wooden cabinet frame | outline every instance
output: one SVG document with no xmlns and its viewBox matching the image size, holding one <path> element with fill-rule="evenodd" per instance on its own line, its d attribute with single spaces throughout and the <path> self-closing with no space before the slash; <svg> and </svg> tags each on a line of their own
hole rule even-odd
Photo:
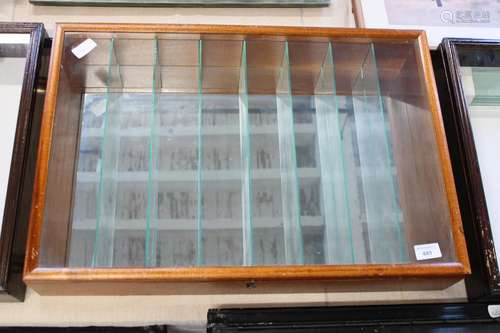
<svg viewBox="0 0 500 333">
<path fill-rule="evenodd" d="M 233 281 L 325 280 L 354 279 L 422 278 L 427 277 L 460 278 L 470 273 L 453 176 L 437 96 L 429 50 L 424 31 L 402 31 L 380 30 L 277 27 L 216 26 L 190 25 L 136 25 L 114 24 L 63 24 L 58 27 L 53 49 L 39 152 L 29 234 L 30 234 L 24 274 L 25 282 L 40 293 L 161 293 L 159 285 L 174 283 Z M 415 39 L 418 44 L 417 58 L 421 66 L 439 152 L 439 156 L 451 218 L 456 259 L 454 263 L 429 263 L 389 265 L 383 264 L 359 265 L 339 265 L 219 267 L 109 268 L 88 269 L 39 267 L 39 262 L 41 235 L 44 216 L 44 203 L 53 128 L 61 70 L 64 36 L 68 32 L 165 32 L 210 34 L 217 33 L 243 35 L 249 34 L 262 36 L 275 34 L 291 37 L 299 36 L 326 38 L 331 37 L 351 39 L 379 40 L 390 39 L 394 40 Z M 142 286 L 135 291 L 130 288 Z"/>
<path fill-rule="evenodd" d="M 46 35 L 42 24 L 30 23 L 0 23 L 0 33 L 19 34 L 30 34 L 30 41 L 26 51 L 26 61 L 13 148 L 7 192 L 0 239 L 0 298 L 7 300 L 24 300 L 25 286 L 22 280 L 22 271 L 26 242 L 35 164 L 36 160 L 36 149 L 38 142 L 46 79 L 47 66 L 43 66 L 44 48 L 46 40 Z"/>
</svg>

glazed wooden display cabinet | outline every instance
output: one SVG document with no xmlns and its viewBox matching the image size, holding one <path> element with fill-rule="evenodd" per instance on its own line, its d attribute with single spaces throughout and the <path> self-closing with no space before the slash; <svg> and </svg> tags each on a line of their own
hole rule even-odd
<svg viewBox="0 0 500 333">
<path fill-rule="evenodd" d="M 221 26 L 136 25 L 88 25 L 71 24 L 59 26 L 53 51 L 38 162 L 25 281 L 41 293 L 143 292 L 145 284 L 160 294 L 165 283 L 192 282 L 420 277 L 461 277 L 469 272 L 455 190 L 425 37 L 421 32 L 409 31 Z"/>
</svg>

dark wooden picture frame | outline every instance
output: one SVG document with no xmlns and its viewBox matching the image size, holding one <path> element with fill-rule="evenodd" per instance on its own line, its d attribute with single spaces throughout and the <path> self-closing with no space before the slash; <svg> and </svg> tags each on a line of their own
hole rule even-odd
<svg viewBox="0 0 500 333">
<path fill-rule="evenodd" d="M 500 279 L 498 266 L 481 176 L 466 99 L 461 80 L 459 47 L 470 46 L 479 49 L 483 47 L 486 53 L 494 46 L 500 53 L 500 41 L 496 40 L 461 39 L 444 39 L 436 52 L 433 59 L 447 137 L 461 208 L 464 228 L 472 270 L 472 274 L 466 281 L 469 298 L 489 300 L 500 298 Z"/>
<path fill-rule="evenodd" d="M 25 53 L 26 61 L 13 148 L 10 169 L 0 240 L 0 300 L 23 300 L 26 287 L 22 280 L 22 275 L 25 253 L 27 233 L 36 158 L 36 148 L 38 140 L 45 88 L 47 67 L 43 60 L 46 35 L 43 25 L 38 23 L 0 23 L 0 33 L 30 34 L 30 42 Z"/>
</svg>

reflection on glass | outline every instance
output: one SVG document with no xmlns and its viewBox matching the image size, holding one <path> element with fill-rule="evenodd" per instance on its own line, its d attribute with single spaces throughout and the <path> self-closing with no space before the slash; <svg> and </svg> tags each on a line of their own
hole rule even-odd
<svg viewBox="0 0 500 333">
<path fill-rule="evenodd" d="M 497 67 L 483 66 L 467 66 L 467 62 L 461 67 L 462 77 L 462 83 L 468 104 L 469 116 L 473 133 L 476 152 L 479 164 L 481 175 L 483 188 L 485 195 L 489 220 L 497 253 L 499 254 L 500 234 L 500 160 L 496 152 L 500 143 L 500 66 L 500 57 L 489 54 L 482 54 L 477 60 L 483 61 L 487 64 L 489 61 Z"/>
<path fill-rule="evenodd" d="M 455 259 L 449 229 L 449 213 L 424 82 L 418 69 L 416 46 L 411 43 L 390 43 L 319 41 L 251 38 L 243 39 L 219 35 L 204 39 L 167 35 L 143 36 L 117 35 L 110 39 L 95 33 L 97 48 L 81 60 L 75 60 L 68 52 L 63 61 L 76 62 L 74 72 L 64 72 L 82 94 L 76 173 L 74 181 L 68 261 L 60 264 L 75 267 L 123 267 L 232 266 L 408 263 L 416 261 L 413 245 L 436 242 L 440 243 L 444 262 Z M 48 205 L 46 221 L 59 210 Z M 80 37 L 66 41 L 76 45 Z"/>
<path fill-rule="evenodd" d="M 9 178 L 11 161 L 16 130 L 19 107 L 26 63 L 26 57 L 27 49 L 30 39 L 30 34 L 0 34 L 0 99 L 2 102 L 2 119 L 0 127 L 1 138 L 0 159 L 0 212 L 2 217 L 3 215 Z"/>
</svg>

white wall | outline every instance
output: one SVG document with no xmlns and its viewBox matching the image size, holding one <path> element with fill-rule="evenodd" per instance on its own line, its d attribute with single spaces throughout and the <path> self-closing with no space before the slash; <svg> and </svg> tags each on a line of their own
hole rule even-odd
<svg viewBox="0 0 500 333">
<path fill-rule="evenodd" d="M 317 305 L 448 301 L 465 301 L 465 289 L 462 281 L 449 285 L 435 285 L 433 290 L 411 281 L 405 284 L 392 282 L 375 285 L 371 282 L 343 283 L 307 283 L 301 286 L 284 284 L 277 286 L 259 286 L 255 289 L 233 287 L 230 294 L 223 290 L 215 294 L 207 295 L 140 296 L 124 296 L 114 297 L 104 296 L 54 297 L 41 296 L 29 290 L 24 304 L 0 304 L 0 325 L 82 325 L 97 324 L 140 325 L 157 323 L 202 325 L 205 321 L 207 309 L 211 307 L 250 305 L 254 306 L 271 305 Z M 55 22 L 117 22 L 140 23 L 201 23 L 315 26 L 354 26 L 354 21 L 349 0 L 332 0 L 333 4 L 327 8 L 304 9 L 296 8 L 280 9 L 193 8 L 94 8 L 72 7 L 38 7 L 30 5 L 28 0 L 0 0 L 0 20 L 43 22 L 52 36 Z"/>
<path fill-rule="evenodd" d="M 303 26 L 354 26 L 354 21 L 349 0 L 332 0 L 333 4 L 329 7 L 319 8 L 195 8 L 136 8 L 124 7 L 120 8 L 98 7 L 70 7 L 48 6 L 32 6 L 28 0 L 0 0 L 0 20 L 9 21 L 20 21 L 43 22 L 50 35 L 53 35 L 56 22 L 114 22 L 137 23 L 186 23 L 209 24 L 277 25 Z"/>
</svg>

